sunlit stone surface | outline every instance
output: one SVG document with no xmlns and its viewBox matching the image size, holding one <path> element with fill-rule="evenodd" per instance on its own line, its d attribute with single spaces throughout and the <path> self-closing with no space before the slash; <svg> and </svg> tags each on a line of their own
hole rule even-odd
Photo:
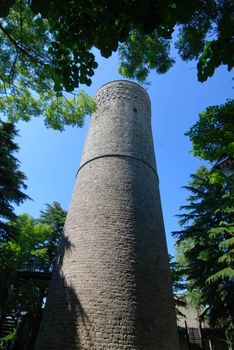
<svg viewBox="0 0 234 350">
<path fill-rule="evenodd" d="M 146 91 L 136 84 L 126 81 L 114 81 L 101 87 L 96 96 L 97 110 L 92 117 L 65 227 L 65 234 L 58 266 L 51 282 L 46 310 L 44 314 L 37 343 L 37 350 L 154 350 L 179 350 L 165 239 L 151 127 L 150 101 Z"/>
</svg>

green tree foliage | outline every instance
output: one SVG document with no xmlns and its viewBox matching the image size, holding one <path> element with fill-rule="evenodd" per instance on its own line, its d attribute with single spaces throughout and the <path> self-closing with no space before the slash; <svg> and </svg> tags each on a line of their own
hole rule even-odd
<svg viewBox="0 0 234 350">
<path fill-rule="evenodd" d="M 203 81 L 213 74 L 215 68 L 222 64 L 227 64 L 230 71 L 233 66 L 233 2 L 229 0 L 198 0 L 194 1 L 172 0 L 147 2 L 139 0 L 122 0 L 114 3 L 106 0 L 76 1 L 71 0 L 64 2 L 57 0 L 44 1 L 34 0 L 3 0 L 0 10 L 0 76 L 0 108 L 7 116 L 16 121 L 20 118 L 27 120 L 32 116 L 44 115 L 46 125 L 62 131 L 65 124 L 82 126 L 84 114 L 90 114 L 95 108 L 94 100 L 84 93 L 75 93 L 70 99 L 63 91 L 71 92 L 82 84 L 90 85 L 97 63 L 92 49 L 97 48 L 104 57 L 108 57 L 119 48 L 121 61 L 120 72 L 126 77 L 135 78 L 142 82 L 146 79 L 150 70 L 155 68 L 158 73 L 164 73 L 173 65 L 174 59 L 170 57 L 169 51 L 174 29 L 178 28 L 176 46 L 183 60 L 198 59 L 198 79 Z"/>
<path fill-rule="evenodd" d="M 186 284 L 184 278 L 183 264 L 182 266 L 178 260 L 177 262 L 173 256 L 169 254 L 169 263 L 171 276 L 172 280 L 172 284 L 174 297 L 176 313 L 177 317 L 179 317 L 183 316 L 183 315 L 180 310 L 181 307 L 185 307 L 186 305 L 185 294 L 186 288 Z"/>
<path fill-rule="evenodd" d="M 174 26 L 178 23 L 188 22 L 190 18 L 201 2 L 197 0 L 188 4 L 180 0 L 173 1 L 169 0 L 165 1 L 145 2 L 138 0 L 119 1 L 115 3 L 106 0 L 82 1 L 75 1 L 71 0 L 64 2 L 53 0 L 46 2 L 35 0 L 29 2 L 25 0 L 17 1 L 5 0 L 5 6 L 1 9 L 0 14 L 4 19 L 0 28 L 14 50 L 29 63 L 38 63 L 42 72 L 53 79 L 55 91 L 61 91 L 63 87 L 67 91 L 72 91 L 80 84 L 90 85 L 94 70 L 97 66 L 94 55 L 91 50 L 95 46 L 104 57 L 109 57 L 118 47 L 120 42 L 125 42 L 132 30 L 138 30 L 143 34 L 151 34 L 157 27 L 162 37 L 170 37 Z M 30 17 L 31 25 L 28 30 L 36 35 L 38 47 L 33 47 L 34 43 L 23 30 L 26 16 Z M 10 27 L 7 22 L 18 15 L 18 26 L 15 34 L 12 29 L 13 20 Z"/>
<path fill-rule="evenodd" d="M 233 217 L 234 219 L 233 195 L 231 192 L 231 187 L 228 182 L 216 183 L 210 181 L 210 171 L 202 166 L 195 174 L 191 175 L 192 180 L 186 188 L 191 194 L 187 199 L 188 204 L 181 207 L 183 213 L 179 215 L 180 219 L 181 230 L 173 233 L 177 238 L 177 245 L 187 244 L 187 248 L 183 245 L 183 255 L 185 272 L 187 276 L 189 292 L 199 291 L 199 298 L 202 305 L 207 308 L 207 316 L 211 323 L 216 326 L 222 327 L 228 330 L 232 328 L 234 324 L 234 317 L 233 313 L 234 305 L 234 297 L 233 293 L 234 285 L 234 238 L 233 234 L 234 230 Z"/>
<path fill-rule="evenodd" d="M 218 106 L 211 106 L 206 109 L 206 111 L 199 114 L 199 118 L 196 124 L 192 126 L 186 134 L 190 139 L 192 143 L 192 150 L 193 154 L 201 159 L 207 160 L 212 163 L 216 161 L 224 155 L 234 156 L 234 122 L 233 124 L 234 116 L 234 100 L 228 100 L 225 104 Z"/>
<path fill-rule="evenodd" d="M 83 91 L 69 95 L 62 92 L 60 77 L 66 77 L 67 73 L 62 74 L 61 69 L 57 68 L 53 62 L 57 59 L 63 66 L 63 70 L 66 70 L 69 63 L 66 59 L 59 54 L 55 55 L 53 49 L 56 42 L 53 41 L 53 34 L 50 30 L 48 21 L 33 13 L 29 5 L 28 1 L 5 1 L 5 5 L 9 7 L 7 12 L 1 8 L 0 12 L 3 16 L 7 13 L 6 17 L 0 22 L 0 111 L 11 121 L 16 122 L 20 119 L 27 121 L 33 116 L 39 116 L 43 114 L 46 126 L 62 131 L 65 125 L 78 126 L 82 126 L 86 114 L 90 115 L 95 108 L 94 100 Z M 74 90 L 68 87 L 69 83 L 64 79 L 63 84 L 67 91 Z M 75 75 L 75 80 L 79 75 Z"/>
<path fill-rule="evenodd" d="M 41 211 L 40 219 L 40 223 L 48 225 L 50 228 L 51 234 L 50 232 L 50 237 L 47 242 L 47 250 L 48 262 L 47 269 L 49 270 L 53 269 L 54 264 L 55 265 L 58 255 L 61 238 L 63 233 L 63 229 L 67 213 L 67 212 L 62 209 L 60 203 L 56 202 L 53 202 L 53 204 L 46 204 L 46 209 L 45 211 Z"/>
<path fill-rule="evenodd" d="M 18 151 L 18 145 L 14 142 L 14 138 L 18 135 L 15 126 L 11 123 L 5 123 L 0 120 L 0 237 L 5 239 L 9 239 L 13 236 L 15 232 L 14 228 L 8 224 L 7 220 L 13 220 L 16 216 L 14 212 L 13 204 L 19 205 L 24 201 L 29 198 L 22 190 L 26 190 L 26 183 L 25 185 L 26 176 L 19 169 L 20 162 L 15 158 L 14 153 Z"/>
<path fill-rule="evenodd" d="M 225 178 L 219 170 L 211 170 L 201 167 L 196 173 L 191 175 L 191 181 L 185 188 L 191 193 L 187 200 L 187 204 L 181 207 L 182 215 L 179 214 L 181 229 L 173 234 L 177 239 L 178 261 L 183 267 L 188 283 L 189 299 L 194 304 L 198 304 L 196 308 L 210 320 L 211 324 L 225 329 L 230 344 L 234 341 L 233 337 L 234 317 L 234 230 L 234 177 Z M 194 155 L 213 164 L 223 155 L 234 156 L 233 142 L 234 138 L 233 118 L 234 114 L 234 100 L 229 100 L 224 105 L 208 107 L 205 112 L 200 113 L 198 121 L 187 133 L 192 143 L 192 151 Z"/>
<path fill-rule="evenodd" d="M 155 69 L 157 73 L 161 74 L 167 72 L 171 66 L 175 63 L 174 59 L 170 58 L 170 39 L 165 38 L 158 35 L 157 31 L 153 31 L 153 32 L 147 35 L 143 35 L 140 31 L 134 29 L 129 36 L 126 43 L 123 43 L 119 48 L 120 62 L 119 73 L 123 76 L 138 80 L 140 82 L 145 82 L 151 70 Z"/>
<path fill-rule="evenodd" d="M 2 307 L 4 312 L 16 317 L 20 317 L 22 311 L 31 311 L 38 307 L 38 297 L 41 303 L 42 292 L 45 288 L 45 282 L 28 280 L 24 282 L 18 280 L 17 273 L 20 271 L 43 271 L 45 266 L 48 264 L 47 247 L 47 240 L 49 240 L 51 235 L 51 230 L 48 225 L 39 223 L 33 218 L 26 214 L 22 214 L 13 222 L 8 225 L 12 225 L 17 233 L 13 240 L 0 242 L 0 250 L 2 253 L 0 257 L 0 264 L 1 268 L 0 273 L 2 280 L 5 281 L 5 291 L 6 299 L 2 300 L 3 304 Z"/>
<path fill-rule="evenodd" d="M 34 312 L 41 307 L 43 299 L 47 290 L 48 282 L 39 279 L 24 279 L 23 275 L 19 276 L 19 272 L 51 272 L 57 257 L 60 241 L 61 240 L 66 213 L 61 207 L 59 203 L 55 202 L 51 205 L 47 204 L 46 210 L 41 212 L 41 218 L 35 219 L 27 214 L 22 214 L 15 220 L 8 225 L 12 225 L 17 233 L 14 239 L 8 241 L 0 240 L 0 276 L 8 289 L 5 292 L 6 298 L 1 298 L 2 304 L 2 308 L 5 314 L 9 314 L 18 318 L 22 316 L 22 312 Z"/>
<path fill-rule="evenodd" d="M 135 30 L 131 31 L 129 36 L 125 42 L 120 45 L 120 73 L 129 78 L 135 78 L 140 81 L 145 81 L 151 69 L 155 69 L 159 73 L 165 73 L 172 65 L 175 61 L 170 56 L 170 45 L 172 41 L 171 35 L 176 25 L 178 32 L 175 38 L 175 46 L 180 56 L 184 61 L 197 60 L 198 80 L 202 82 L 214 74 L 215 69 L 221 65 L 227 65 L 229 72 L 233 68 L 234 62 L 234 45 L 233 37 L 234 19 L 233 14 L 234 10 L 233 1 L 229 0 L 216 1 L 211 0 L 207 1 L 195 1 L 191 2 L 175 1 L 171 2 L 171 9 L 166 9 L 165 16 L 162 22 L 154 28 L 154 32 L 144 33 Z"/>
</svg>

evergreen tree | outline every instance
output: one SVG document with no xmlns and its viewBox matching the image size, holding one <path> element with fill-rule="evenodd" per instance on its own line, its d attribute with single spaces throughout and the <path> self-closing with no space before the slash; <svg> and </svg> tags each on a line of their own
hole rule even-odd
<svg viewBox="0 0 234 350">
<path fill-rule="evenodd" d="M 177 261 L 183 265 L 184 272 L 187 277 L 189 298 L 213 325 L 225 329 L 231 350 L 233 345 L 234 309 L 234 194 L 234 177 L 226 178 L 221 171 L 212 167 L 211 171 L 202 166 L 196 173 L 191 175 L 190 185 L 184 187 L 191 193 L 187 200 L 188 204 L 181 207 L 182 212 L 179 216 L 180 220 L 181 230 L 173 233 L 177 240 Z M 233 125 L 234 111 L 234 100 L 229 100 L 224 105 L 208 107 L 204 112 L 199 114 L 199 119 L 186 134 L 190 137 L 192 144 L 192 151 L 194 155 L 214 165 L 224 154 L 234 158 L 234 129 Z"/>
<path fill-rule="evenodd" d="M 180 308 L 182 307 L 186 307 L 186 298 L 185 300 L 186 292 L 186 284 L 184 278 L 184 273 L 183 266 L 180 262 L 175 260 L 173 256 L 169 254 L 169 263 L 171 276 L 172 280 L 172 284 L 174 297 L 176 314 L 178 318 L 182 316 L 185 316 L 181 313 Z"/>
<path fill-rule="evenodd" d="M 181 230 L 173 233 L 177 240 L 177 245 L 183 245 L 184 265 L 184 270 L 187 276 L 188 286 L 188 291 L 191 292 L 198 290 L 200 294 L 200 302 L 206 310 L 205 314 L 207 318 L 213 326 L 224 328 L 229 339 L 234 325 L 234 296 L 233 292 L 234 288 L 234 236 L 233 238 L 234 226 L 233 222 L 234 214 L 234 199 L 231 189 L 231 185 L 229 181 L 219 182 L 212 182 L 210 176 L 210 171 L 202 166 L 195 174 L 191 175 L 191 182 L 185 188 L 192 194 L 187 198 L 188 204 L 181 207 L 183 213 L 179 215 L 180 219 Z"/>
<path fill-rule="evenodd" d="M 62 236 L 63 232 L 64 225 L 67 213 L 67 212 L 62 209 L 60 203 L 56 202 L 51 203 L 53 204 L 46 204 L 46 210 L 41 212 L 40 218 L 40 222 L 49 226 L 51 231 L 51 234 L 49 239 L 47 243 L 48 264 L 47 268 L 49 270 L 53 269 L 57 259 Z"/>
<path fill-rule="evenodd" d="M 21 190 L 25 190 L 27 186 L 25 183 L 26 177 L 23 172 L 20 171 L 19 166 L 20 165 L 19 161 L 15 158 L 14 153 L 18 151 L 18 146 L 13 139 L 17 136 L 17 132 L 15 126 L 11 123 L 7 123 L 0 120 L 0 238 L 8 239 L 14 236 L 15 232 L 14 227 L 10 226 L 7 222 L 7 220 L 13 220 L 16 216 L 14 210 L 13 204 L 19 205 L 24 201 L 30 198 Z"/>
</svg>

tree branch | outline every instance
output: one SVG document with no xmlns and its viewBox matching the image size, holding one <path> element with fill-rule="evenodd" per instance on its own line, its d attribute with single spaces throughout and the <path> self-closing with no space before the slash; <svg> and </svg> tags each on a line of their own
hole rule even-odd
<svg viewBox="0 0 234 350">
<path fill-rule="evenodd" d="M 0 22 L 0 30 L 7 36 L 10 41 L 15 47 L 18 52 L 18 50 L 20 51 L 29 58 L 33 58 L 33 56 L 27 52 L 24 48 L 20 46 L 17 42 L 9 33 L 2 25 Z"/>
<path fill-rule="evenodd" d="M 28 51 L 20 44 L 16 41 L 14 37 L 12 37 L 10 33 L 5 29 L 1 23 L 0 24 L 0 30 L 6 35 L 9 40 L 14 46 L 19 53 L 19 51 L 31 60 L 36 61 L 42 65 L 46 64 L 44 62 L 40 60 L 36 60 L 35 56 L 33 55 Z M 39 56 L 34 50 L 30 49 L 35 55 Z"/>
</svg>

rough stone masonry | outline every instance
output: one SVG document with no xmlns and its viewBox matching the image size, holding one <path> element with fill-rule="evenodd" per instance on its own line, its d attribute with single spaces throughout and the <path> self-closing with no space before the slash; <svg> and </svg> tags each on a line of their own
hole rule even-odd
<svg viewBox="0 0 234 350">
<path fill-rule="evenodd" d="M 65 226 L 61 254 L 50 285 L 48 298 L 36 346 L 36 350 L 178 350 L 179 348 L 166 245 L 161 208 L 158 182 L 151 127 L 150 99 L 144 89 L 134 83 L 120 80 L 108 83 L 100 88 L 96 96 L 97 110 L 92 116 L 72 199 Z"/>
</svg>

